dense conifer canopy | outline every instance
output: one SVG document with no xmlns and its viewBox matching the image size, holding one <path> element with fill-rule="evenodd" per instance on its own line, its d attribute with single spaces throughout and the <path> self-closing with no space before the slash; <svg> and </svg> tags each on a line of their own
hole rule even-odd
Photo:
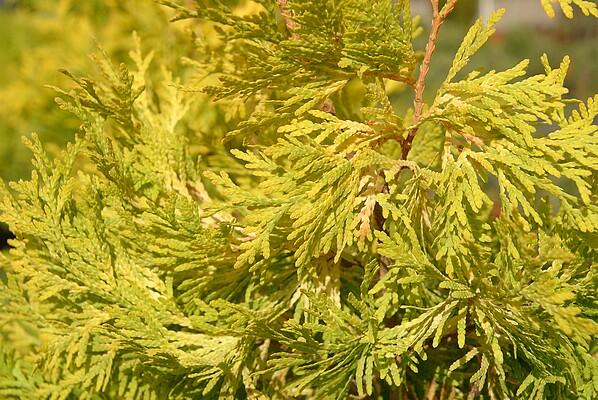
<svg viewBox="0 0 598 400">
<path fill-rule="evenodd" d="M 114 64 L 100 50 L 94 59 L 100 72 L 93 78 L 66 71 L 74 87 L 59 89 L 58 105 L 82 121 L 78 137 L 53 159 L 35 137 L 27 143 L 33 153 L 34 172 L 29 180 L 0 185 L 0 218 L 16 235 L 11 251 L 0 258 L 4 273 L 0 295 L 0 399 L 323 399 L 368 398 L 391 399 L 595 399 L 598 395 L 596 266 L 598 258 L 598 96 L 582 101 L 568 98 L 564 80 L 571 60 L 541 60 L 545 73 L 529 76 L 527 59 L 502 72 L 469 61 L 488 40 L 505 10 L 498 10 L 485 24 L 478 20 L 463 39 L 446 78 L 429 103 L 423 102 L 425 80 L 442 23 L 459 2 L 432 0 L 434 20 L 423 29 L 408 0 L 199 0 L 160 2 L 174 12 L 173 24 L 188 24 L 197 48 L 181 60 L 184 66 L 172 71 L 136 35 L 131 68 Z M 558 4 L 568 18 L 575 10 L 598 17 L 596 3 L 583 0 L 541 0 L 549 16 Z M 395 109 L 388 97 L 392 89 L 415 99 L 412 109 Z M 417 35 L 429 35 L 426 49 L 413 48 Z"/>
</svg>

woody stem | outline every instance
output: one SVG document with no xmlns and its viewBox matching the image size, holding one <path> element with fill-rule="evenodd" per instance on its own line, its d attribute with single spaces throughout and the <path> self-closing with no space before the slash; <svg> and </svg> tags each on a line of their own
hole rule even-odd
<svg viewBox="0 0 598 400">
<path fill-rule="evenodd" d="M 412 147 L 412 144 L 418 130 L 418 124 L 421 119 L 424 105 L 423 98 L 425 87 L 425 81 L 430 69 L 430 62 L 435 49 L 439 30 L 446 18 L 453 10 L 458 0 L 449 0 L 443 8 L 439 11 L 439 0 L 431 0 L 433 12 L 433 20 L 423 60 L 420 68 L 418 77 L 415 86 L 414 113 L 413 127 L 409 131 L 407 137 L 402 142 L 402 159 L 406 159 Z"/>
</svg>

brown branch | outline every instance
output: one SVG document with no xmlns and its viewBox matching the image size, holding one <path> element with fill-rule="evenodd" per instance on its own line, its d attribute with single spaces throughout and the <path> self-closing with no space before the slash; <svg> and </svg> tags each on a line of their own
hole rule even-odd
<svg viewBox="0 0 598 400">
<path fill-rule="evenodd" d="M 413 123 L 414 127 L 409 130 L 407 138 L 401 142 L 402 146 L 402 159 L 406 159 L 411 149 L 413 141 L 418 131 L 418 124 L 422 116 L 424 104 L 423 100 L 423 96 L 425 88 L 425 81 L 430 69 L 430 61 L 435 50 L 439 30 L 446 18 L 453 10 L 458 0 L 448 0 L 447 4 L 439 12 L 439 0 L 430 0 L 433 8 L 433 18 L 432 25 L 425 52 L 424 58 L 420 67 L 418 78 L 415 85 L 414 114 L 414 119 Z"/>
<path fill-rule="evenodd" d="M 404 76 L 399 73 L 384 73 L 380 74 L 376 72 L 372 72 L 366 71 L 367 72 L 363 75 L 369 76 L 367 75 L 376 76 L 380 76 L 383 78 L 396 81 L 402 83 L 406 84 L 410 86 L 415 87 L 415 83 L 416 83 L 414 79 L 410 77 Z"/>
<path fill-rule="evenodd" d="M 423 99 L 423 95 L 425 88 L 425 81 L 430 68 L 430 62 L 436 46 L 437 38 L 440 28 L 446 18 L 453 10 L 458 0 L 449 0 L 441 10 L 439 10 L 439 0 L 430 0 L 433 8 L 433 18 L 431 31 L 428 40 L 424 57 L 419 71 L 419 75 L 415 84 L 410 80 L 405 81 L 405 79 L 396 75 L 384 77 L 390 79 L 400 80 L 414 87 L 415 94 L 414 105 L 414 127 L 409 130 L 408 135 L 406 139 L 399 139 L 401 147 L 401 159 L 406 160 L 411 148 L 418 129 L 418 124 L 422 116 L 424 104 Z M 381 280 L 387 272 L 391 261 L 382 256 L 380 259 L 380 278 Z M 378 204 L 378 208 L 375 211 L 376 221 L 378 226 L 381 231 L 385 221 L 382 215 L 381 208 Z M 429 389 L 432 393 L 428 393 L 428 397 L 434 396 L 437 382 L 433 381 L 433 385 Z M 388 185 L 385 183 L 385 190 L 388 191 Z"/>
<path fill-rule="evenodd" d="M 277 0 L 277 4 L 279 8 L 284 22 L 286 27 L 290 34 L 293 39 L 297 39 L 298 35 L 294 31 L 296 27 L 295 21 L 293 20 L 286 0 Z"/>
<path fill-rule="evenodd" d="M 435 379 L 433 378 L 428 388 L 426 399 L 429 400 L 433 400 L 436 398 L 436 394 L 437 384 Z"/>
</svg>

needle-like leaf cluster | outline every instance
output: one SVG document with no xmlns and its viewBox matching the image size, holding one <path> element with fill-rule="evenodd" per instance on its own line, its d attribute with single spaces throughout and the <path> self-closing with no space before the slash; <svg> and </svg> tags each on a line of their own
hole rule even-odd
<svg viewBox="0 0 598 400">
<path fill-rule="evenodd" d="M 148 73 L 152 64 L 161 63 L 139 45 L 131 55 L 134 67 L 115 66 L 102 53 L 96 57 L 100 77 L 81 77 L 67 71 L 74 88 L 60 91 L 58 105 L 82 120 L 79 136 L 52 160 L 36 137 L 27 143 L 34 155 L 32 179 L 0 186 L 0 218 L 16 235 L 11 251 L 0 260 L 4 273 L 0 295 L 0 397 L 11 399 L 337 399 L 353 398 L 502 399 L 594 399 L 598 394 L 596 262 L 598 258 L 598 96 L 583 102 L 567 98 L 564 80 L 570 60 L 566 57 L 556 69 L 543 56 L 544 74 L 527 76 L 528 60 L 506 70 L 464 73 L 472 56 L 487 42 L 504 11 L 497 12 L 485 25 L 477 21 L 465 37 L 444 83 L 421 114 L 395 108 L 386 91 L 391 80 L 407 91 L 414 89 L 420 56 L 411 40 L 421 32 L 406 0 L 289 0 L 244 2 L 195 0 L 193 5 L 163 1 L 177 12 L 174 20 L 187 20 L 197 36 L 198 55 L 185 60 L 195 71 L 180 77 L 164 68 L 158 77 Z M 587 1 L 559 1 L 567 15 L 571 2 L 589 14 L 596 9 Z M 415 142 L 405 158 L 402 150 L 415 132 Z"/>
</svg>

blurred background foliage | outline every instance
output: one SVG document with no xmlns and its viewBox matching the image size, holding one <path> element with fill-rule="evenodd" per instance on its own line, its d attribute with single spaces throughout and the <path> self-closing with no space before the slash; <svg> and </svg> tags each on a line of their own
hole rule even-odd
<svg viewBox="0 0 598 400">
<path fill-rule="evenodd" d="M 10 182 L 30 175 L 30 153 L 21 142 L 21 137 L 37 132 L 50 153 L 55 152 L 74 136 L 79 123 L 73 116 L 59 109 L 54 102 L 57 92 L 48 86 L 71 88 L 74 84 L 58 70 L 65 68 L 77 76 L 92 76 L 97 73 L 95 63 L 89 56 L 100 46 L 115 63 L 130 63 L 128 52 L 135 46 L 132 33 L 138 32 L 144 51 L 153 50 L 155 54 L 150 73 L 159 78 L 161 67 L 165 66 L 179 77 L 196 73 L 198 68 L 189 68 L 184 59 L 192 59 L 197 64 L 207 57 L 215 56 L 221 46 L 210 34 L 212 26 L 179 22 L 170 24 L 170 10 L 150 0 L 0 0 L 0 120 L 0 178 Z M 567 53 L 573 60 L 567 83 L 573 97 L 584 99 L 598 91 L 598 48 L 596 44 L 598 25 L 591 18 L 579 18 L 573 23 L 558 21 L 540 26 L 527 22 L 525 16 L 518 19 L 523 22 L 501 29 L 472 62 L 472 66 L 489 66 L 498 70 L 511 67 L 524 58 L 531 58 L 530 74 L 543 72 L 539 60 L 542 53 L 546 52 L 554 64 Z M 251 105 L 229 103 L 217 108 L 204 97 L 199 96 L 191 117 L 187 123 L 199 140 L 192 143 L 193 151 L 213 160 L 218 156 L 224 170 L 239 167 L 226 153 L 222 138 L 251 109 Z M 462 0 L 443 29 L 429 76 L 427 95 L 431 96 L 444 78 L 459 44 L 478 12 L 478 1 Z M 411 106 L 412 98 L 403 95 L 400 87 L 390 85 L 396 108 L 401 109 Z M 188 80 L 196 80 L 198 89 L 210 82 L 203 76 L 187 76 Z M 417 39 L 417 48 L 424 49 L 424 36 Z M 413 0 L 414 6 L 429 4 L 427 0 Z M 539 0 L 521 0 L 520 4 L 528 2 L 539 5 Z M 244 3 L 242 0 L 225 0 L 230 4 Z M 239 9 L 247 11 L 247 3 Z M 427 18 L 423 17 L 422 24 L 426 25 Z"/>
<path fill-rule="evenodd" d="M 128 62 L 128 53 L 133 47 L 132 32 L 136 31 L 143 40 L 143 46 L 154 50 L 161 63 L 175 65 L 181 56 L 187 55 L 191 50 L 191 44 L 181 24 L 175 25 L 169 23 L 169 16 L 166 9 L 149 0 L 12 0 L 4 3 L 0 12 L 0 80 L 0 177 L 6 180 L 15 180 L 28 175 L 30 170 L 30 154 L 21 143 L 21 137 L 37 132 L 50 149 L 59 147 L 72 138 L 79 123 L 69 114 L 59 110 L 54 101 L 57 92 L 46 86 L 72 87 L 70 79 L 58 72 L 64 67 L 76 75 L 89 76 L 95 65 L 88 56 L 101 46 L 116 63 Z"/>
</svg>

